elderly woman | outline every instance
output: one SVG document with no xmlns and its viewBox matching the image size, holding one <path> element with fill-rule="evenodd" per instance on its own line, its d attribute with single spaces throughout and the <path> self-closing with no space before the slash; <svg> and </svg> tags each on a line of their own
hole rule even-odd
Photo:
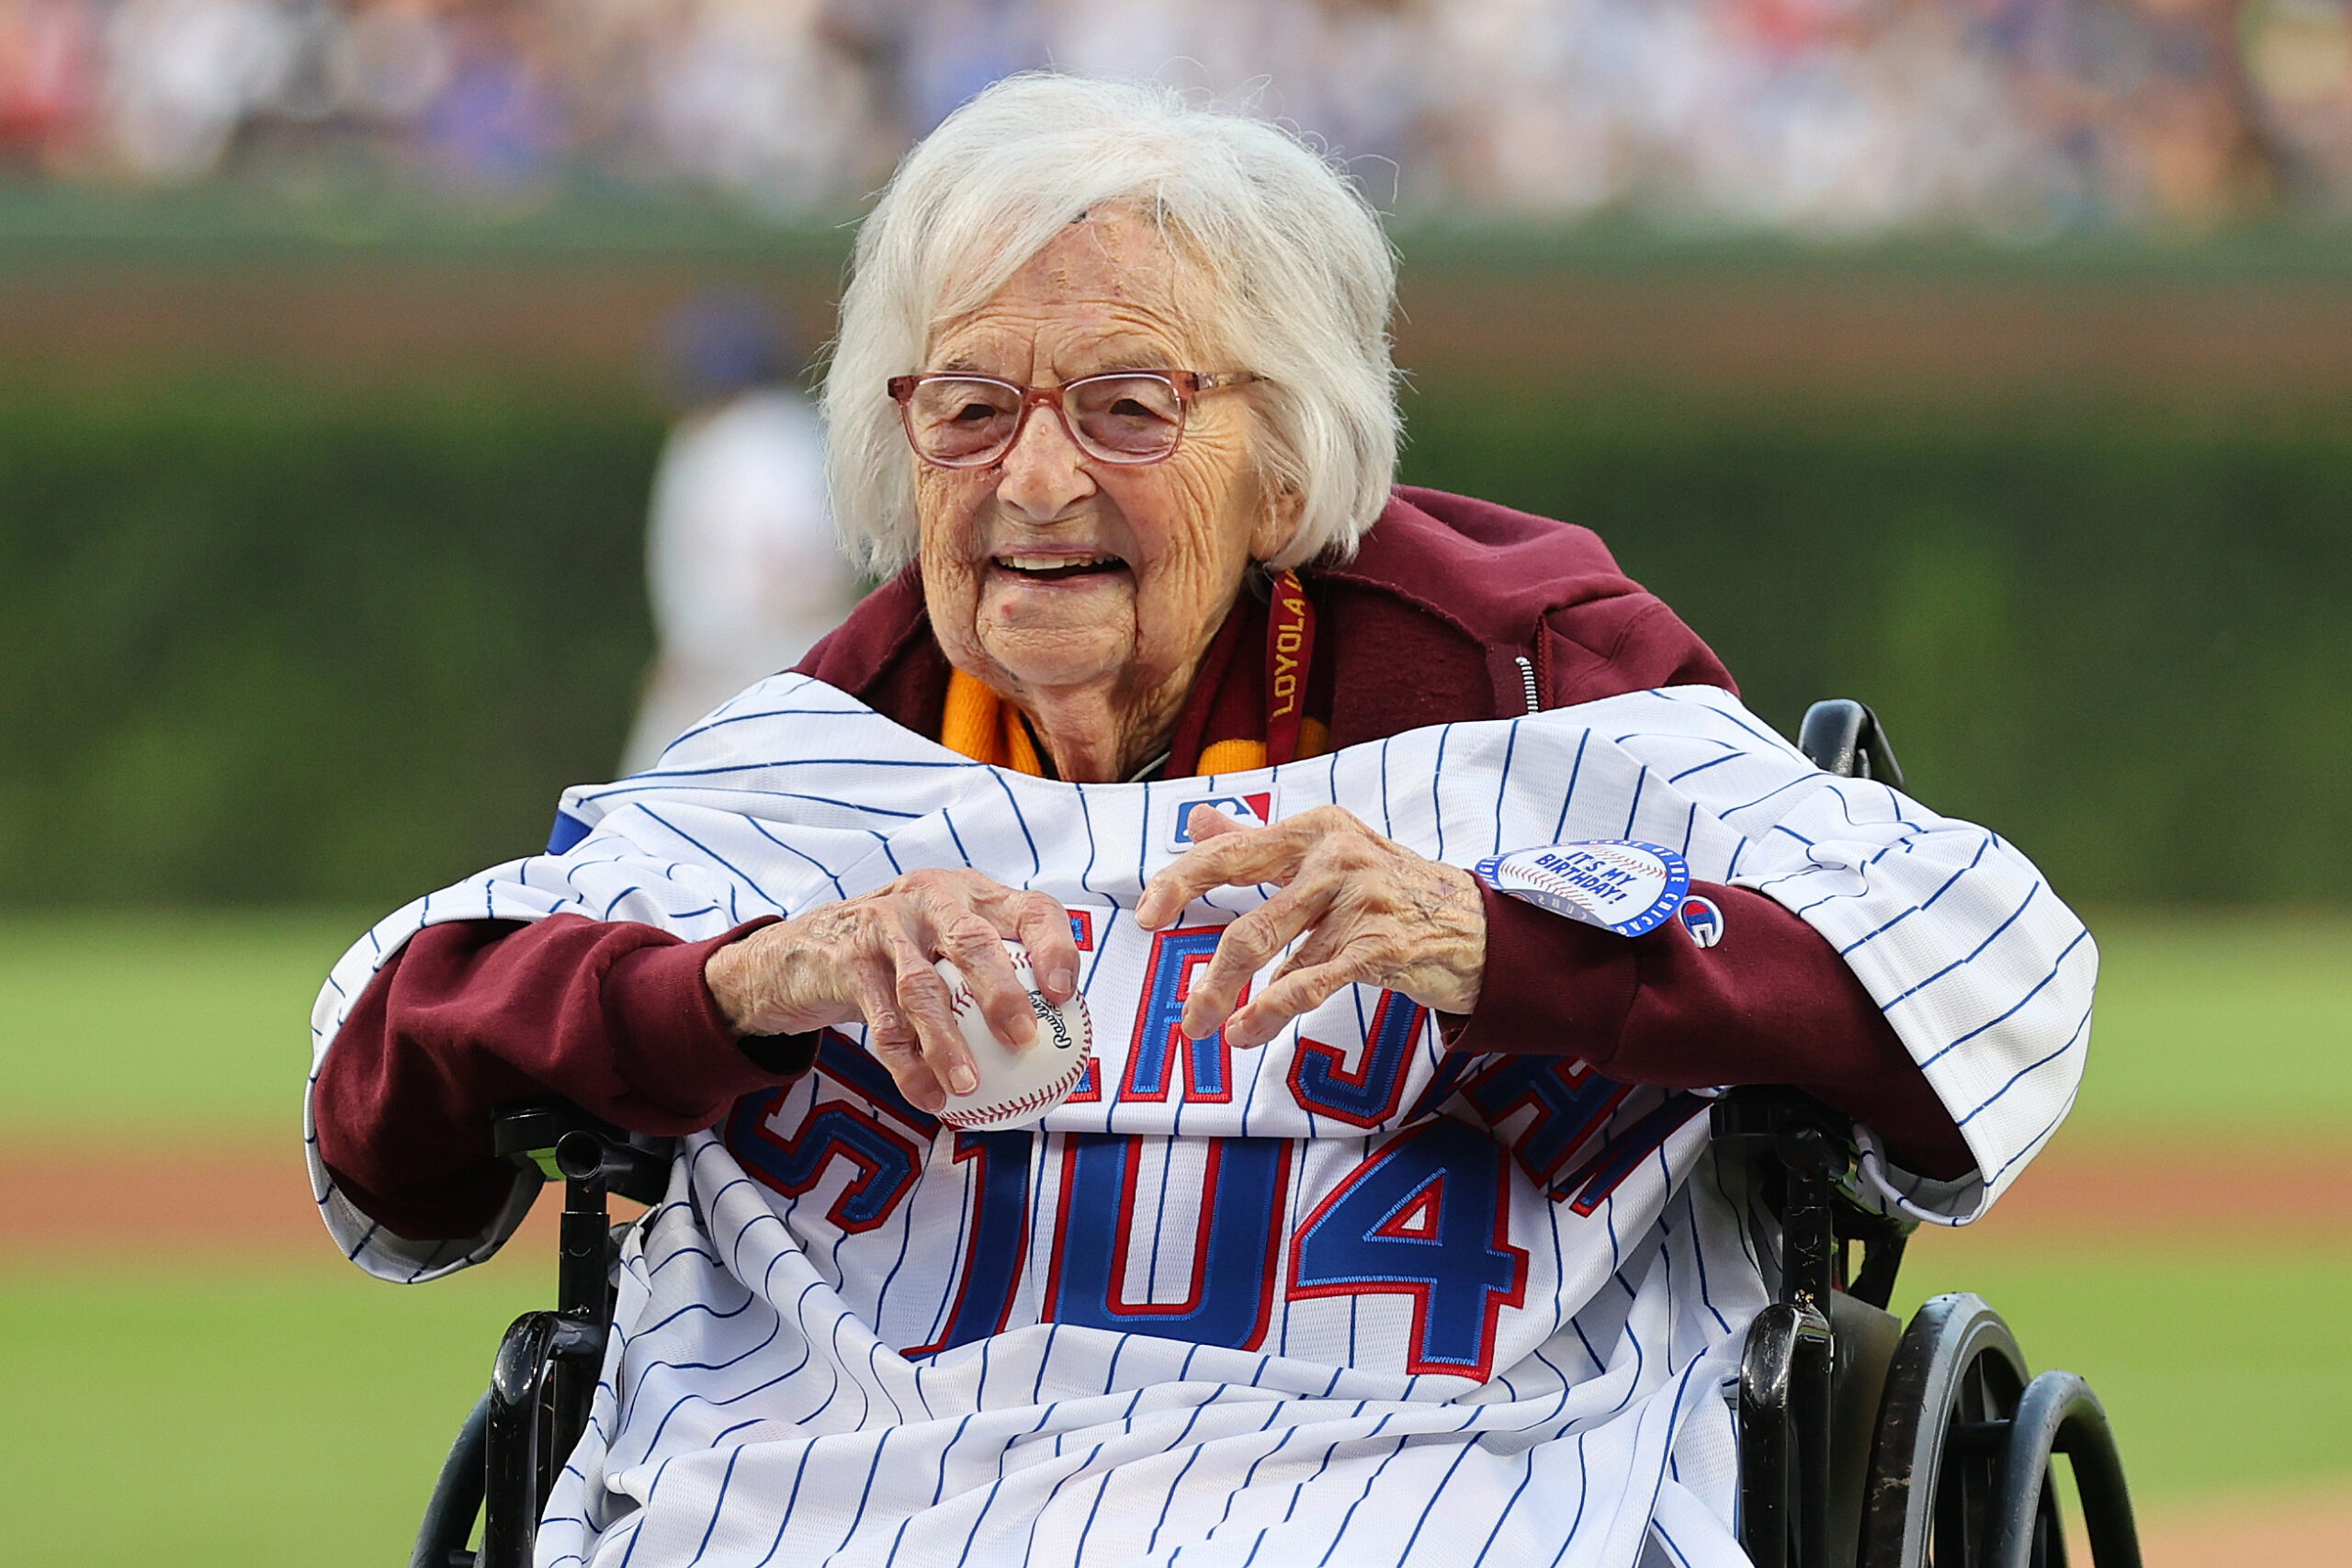
<svg viewBox="0 0 2352 1568">
<path fill-rule="evenodd" d="M 566 795 L 549 852 L 497 868 L 397 913 L 346 955 L 320 998 L 311 1105 L 313 1179 L 336 1240 L 373 1273 L 418 1280 L 478 1261 L 512 1230 L 533 1194 L 488 1148 L 498 1107 L 555 1092 L 629 1128 L 682 1137 L 669 1197 L 631 1233 L 605 1383 L 539 1536 L 542 1563 L 1024 1562 L 1735 1562 L 1728 1385 L 1770 1247 L 1707 1149 L 1703 1090 L 1741 1081 L 1801 1083 L 1864 1122 L 1871 1197 L 1938 1224 L 1980 1213 L 2058 1122 L 2079 1073 L 2095 957 L 2082 929 L 2012 848 L 1874 784 L 1826 777 L 1744 711 L 1708 649 L 1581 530 L 1450 495 L 1392 488 L 1391 260 L 1372 212 L 1335 171 L 1280 130 L 1131 88 L 1030 76 L 984 93 L 911 153 L 862 232 L 825 397 L 836 514 L 885 583 L 797 671 L 754 686 L 680 740 L 651 773 Z M 1033 1127 L 960 1132 L 939 1113 L 976 1080 L 939 960 L 961 971 L 1008 1046 L 1037 1033 L 1004 939 L 1024 942 L 1046 998 L 1087 998 L 1094 1058 L 1079 1088 Z M 1655 871 L 1635 919 L 1607 919 L 1611 875 L 1545 895 L 1528 857 Z"/>
</svg>

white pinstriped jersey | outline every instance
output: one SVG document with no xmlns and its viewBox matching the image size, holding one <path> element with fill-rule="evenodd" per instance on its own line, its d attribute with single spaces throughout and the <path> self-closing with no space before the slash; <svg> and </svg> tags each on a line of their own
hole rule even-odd
<svg viewBox="0 0 2352 1568">
<path fill-rule="evenodd" d="M 1035 1132 L 957 1134 L 909 1107 L 848 1032 L 827 1039 L 815 1071 L 684 1142 L 667 1199 L 632 1235 L 594 1422 L 551 1501 L 540 1564 L 1428 1563 L 1734 1564 L 1732 1433 L 1724 1397 L 1747 1319 L 1767 1297 L 1764 1224 L 1708 1154 L 1702 1098 L 1617 1085 L 1569 1060 L 1446 1056 L 1430 1018 L 1400 996 L 1347 989 L 1258 1050 L 1183 1042 L 1171 1029 L 1188 973 L 1260 889 L 1220 890 L 1157 935 L 1135 927 L 1132 908 L 1201 798 L 1237 797 L 1271 818 L 1335 801 L 1418 852 L 1458 864 L 1533 843 L 1628 837 L 1680 849 L 1697 877 L 1757 888 L 1812 922 L 1861 978 L 1962 1127 L 1983 1176 L 1930 1183 L 1866 1153 L 1864 1197 L 1932 1223 L 1963 1224 L 1995 1198 L 2064 1117 L 2082 1070 L 2096 959 L 2087 932 L 2009 845 L 1872 783 L 1825 776 L 1716 688 L 1677 687 L 1510 720 L 1432 728 L 1269 771 L 1146 784 L 1065 785 L 968 762 L 804 676 L 757 685 L 679 741 L 654 772 L 564 796 L 579 842 L 490 871 L 398 911 L 336 965 L 313 1016 L 319 1061 L 375 968 L 425 923 L 576 912 L 707 938 L 763 912 L 796 915 L 923 866 L 973 866 L 1070 907 L 1095 1030 L 1093 1077 Z M 479 1261 L 519 1220 L 527 1189 L 481 1238 L 414 1245 L 369 1224 L 316 1163 L 312 1175 L 331 1232 L 364 1269 L 419 1280 Z"/>
</svg>

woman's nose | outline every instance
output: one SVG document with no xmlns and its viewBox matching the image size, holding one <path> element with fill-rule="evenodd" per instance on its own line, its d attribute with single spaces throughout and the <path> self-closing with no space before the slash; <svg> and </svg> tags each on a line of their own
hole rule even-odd
<svg viewBox="0 0 2352 1568">
<path fill-rule="evenodd" d="M 1095 491 L 1095 482 L 1085 466 L 1084 456 L 1067 431 L 1056 409 L 1035 405 L 1001 461 L 997 497 L 1000 502 L 1035 522 L 1053 521 Z"/>
</svg>

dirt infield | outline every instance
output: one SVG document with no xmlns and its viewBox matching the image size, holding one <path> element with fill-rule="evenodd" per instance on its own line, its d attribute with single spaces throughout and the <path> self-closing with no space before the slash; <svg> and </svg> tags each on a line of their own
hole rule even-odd
<svg viewBox="0 0 2352 1568">
<path fill-rule="evenodd" d="M 239 1143 L 185 1143 L 174 1151 L 145 1150 L 101 1158 L 83 1145 L 17 1149 L 0 1156 L 0 1189 L 15 1196 L 13 1205 L 0 1213 L 0 1247 L 17 1267 L 76 1267 L 135 1255 L 152 1260 L 213 1264 L 261 1256 L 334 1259 L 310 1190 L 300 1148 L 290 1140 L 271 1148 Z M 558 1203 L 545 1201 L 535 1207 L 525 1231 L 545 1231 L 551 1247 Z"/>
<path fill-rule="evenodd" d="M 2173 1240 L 2200 1246 L 2295 1238 L 2319 1245 L 2352 1242 L 2352 1146 L 2332 1144 L 2208 1147 L 2175 1152 L 2145 1143 L 2099 1143 L 2083 1139 L 2043 1153 L 1973 1234 L 2005 1241 L 2113 1242 L 2137 1244 Z"/>
<path fill-rule="evenodd" d="M 2140 1522 L 2144 1568 L 2213 1568 L 2217 1564 L 2241 1563 L 2265 1568 L 2341 1568 L 2352 1551 L 2352 1490 L 2269 1497 L 2225 1499 L 2154 1510 Z M 2077 1541 L 2070 1561 L 2088 1562 L 2086 1546 Z"/>
<path fill-rule="evenodd" d="M 199 1261 L 266 1253 L 325 1258 L 324 1234 L 311 1200 L 299 1150 L 290 1140 L 279 1146 L 186 1141 L 178 1147 L 100 1156 L 85 1144 L 18 1145 L 0 1156 L 0 1186 L 15 1201 L 0 1213 L 0 1246 L 17 1267 L 78 1263 L 130 1253 Z M 2049 1151 L 1985 1222 L 1978 1234 L 2013 1243 L 2215 1245 L 2295 1237 L 2310 1243 L 2352 1242 L 2352 1146 L 2200 1149 L 2177 1155 L 2139 1145 L 2085 1144 Z M 556 1203 L 542 1201 L 529 1223 L 551 1227 Z"/>
</svg>

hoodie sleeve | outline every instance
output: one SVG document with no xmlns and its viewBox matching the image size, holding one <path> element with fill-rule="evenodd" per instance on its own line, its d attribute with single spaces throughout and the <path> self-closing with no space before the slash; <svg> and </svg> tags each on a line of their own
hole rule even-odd
<svg viewBox="0 0 2352 1568">
<path fill-rule="evenodd" d="M 560 914 L 530 923 L 487 919 L 447 922 L 421 930 L 374 976 L 352 1010 L 323 1063 L 312 1098 L 320 1156 L 341 1192 L 372 1220 L 410 1241 L 463 1238 L 481 1233 L 509 1201 L 518 1173 L 492 1154 L 491 1121 L 503 1107 L 556 1095 L 619 1127 L 671 1136 L 712 1125 L 738 1096 L 797 1077 L 814 1057 L 815 1034 L 745 1042 L 730 1032 L 701 978 L 710 953 L 770 921 L 752 920 L 715 939 L 688 942 L 650 925 Z"/>
</svg>

